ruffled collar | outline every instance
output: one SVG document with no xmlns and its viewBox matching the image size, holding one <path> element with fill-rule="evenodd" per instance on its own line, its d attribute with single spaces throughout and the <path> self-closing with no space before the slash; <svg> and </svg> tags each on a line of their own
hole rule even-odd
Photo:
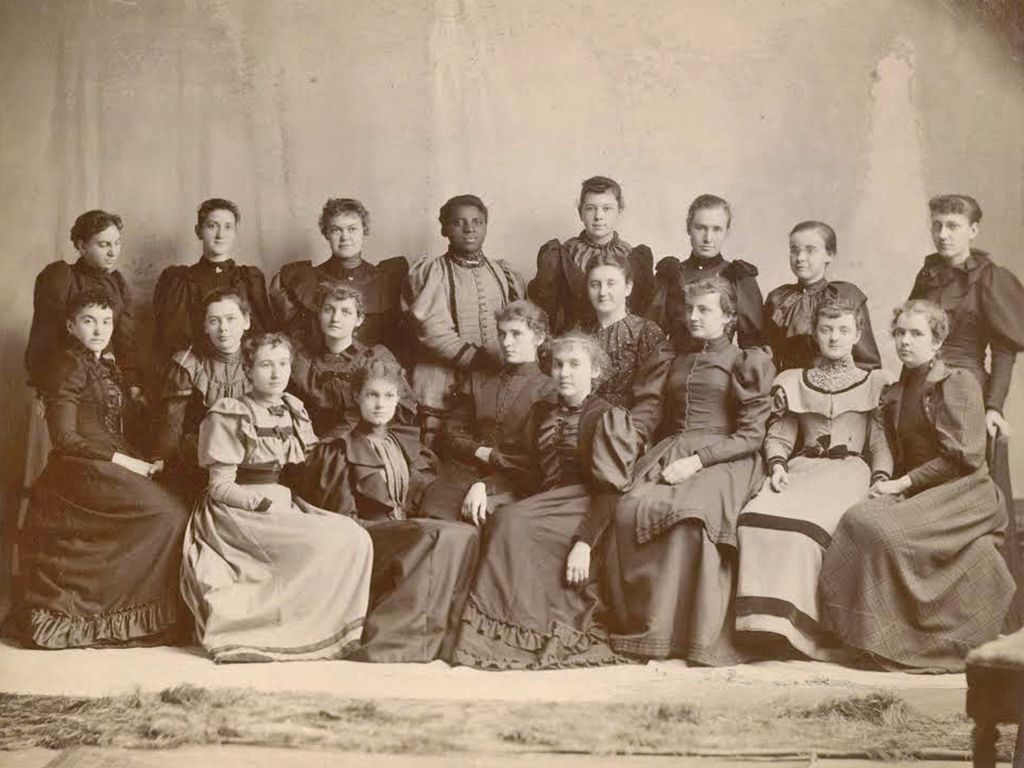
<svg viewBox="0 0 1024 768">
<path fill-rule="evenodd" d="M 691 252 L 691 255 L 683 263 L 682 265 L 699 270 L 707 270 L 717 268 L 724 262 L 724 258 L 721 253 L 706 259 L 698 256 Z"/>
<path fill-rule="evenodd" d="M 482 250 L 472 257 L 462 254 L 458 254 L 450 249 L 446 252 L 445 256 L 457 265 L 469 268 L 474 268 L 483 264 L 486 258 Z"/>
<path fill-rule="evenodd" d="M 815 366 L 807 370 L 807 381 L 816 389 L 827 392 L 835 392 L 846 389 L 855 384 L 859 383 L 867 376 L 866 372 L 856 367 L 851 354 L 839 360 L 830 360 L 821 356 Z"/>
</svg>

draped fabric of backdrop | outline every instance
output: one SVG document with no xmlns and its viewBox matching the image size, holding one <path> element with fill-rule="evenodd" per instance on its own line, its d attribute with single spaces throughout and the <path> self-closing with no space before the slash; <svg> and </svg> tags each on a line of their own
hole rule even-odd
<svg viewBox="0 0 1024 768">
<path fill-rule="evenodd" d="M 435 217 L 440 202 L 458 192 L 477 192 L 492 208 L 487 254 L 507 259 L 530 276 L 540 243 L 579 231 L 574 209 L 579 181 L 595 173 L 610 175 L 624 184 L 627 208 L 620 229 L 627 241 L 648 243 L 657 255 L 686 254 L 685 207 L 700 192 L 717 192 L 734 203 L 735 219 L 726 252 L 757 264 L 763 290 L 789 280 L 787 232 L 799 219 L 820 218 L 837 228 L 840 246 L 832 277 L 854 281 L 866 291 L 887 365 L 896 368 L 887 331 L 890 309 L 906 296 L 922 259 L 931 249 L 926 207 L 929 194 L 961 190 L 979 197 L 986 213 L 978 244 L 1023 277 L 1024 66 L 998 34 L 957 10 L 954 0 L 561 0 L 5 0 L 0 6 L 0 153 L 4 273 L 0 285 L 1 394 L 6 416 L 0 424 L 7 520 L 20 482 L 29 400 L 21 360 L 31 316 L 33 276 L 50 260 L 76 257 L 67 235 L 75 215 L 93 206 L 119 212 L 126 222 L 121 266 L 138 301 L 143 339 L 151 331 L 149 296 L 163 266 L 194 261 L 200 252 L 192 230 L 196 205 L 209 195 L 235 199 L 244 213 L 235 256 L 272 274 L 287 260 L 322 257 L 328 250 L 315 224 L 327 196 L 358 196 L 374 216 L 365 254 L 370 260 L 439 252 L 444 246 Z M 1024 368 L 1017 375 L 1007 415 L 1024 435 Z M 1014 444 L 1017 489 L 1024 492 L 1024 442 Z"/>
</svg>

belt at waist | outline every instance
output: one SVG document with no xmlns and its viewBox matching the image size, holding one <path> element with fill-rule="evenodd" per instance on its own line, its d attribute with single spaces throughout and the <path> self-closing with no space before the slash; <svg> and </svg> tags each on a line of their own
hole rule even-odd
<svg viewBox="0 0 1024 768">
<path fill-rule="evenodd" d="M 274 484 L 278 482 L 281 468 L 277 462 L 269 462 L 258 464 L 242 464 L 237 467 L 235 483 L 242 485 Z"/>
</svg>

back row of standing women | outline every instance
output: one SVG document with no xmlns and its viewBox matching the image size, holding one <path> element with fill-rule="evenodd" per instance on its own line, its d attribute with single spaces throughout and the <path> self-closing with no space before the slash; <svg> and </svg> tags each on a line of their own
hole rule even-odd
<svg viewBox="0 0 1024 768">
<path fill-rule="evenodd" d="M 356 200 L 329 200 L 319 223 L 333 253 L 328 262 L 285 265 L 266 296 L 260 272 L 228 258 L 239 213 L 227 200 L 203 203 L 196 230 L 205 248 L 198 265 L 166 269 L 156 290 L 157 348 L 168 354 L 157 462 L 134 466 L 146 478 L 167 463 L 202 492 L 186 536 L 182 587 L 204 643 L 218 660 L 339 656 L 392 661 L 441 657 L 485 667 L 565 665 L 675 656 L 706 664 L 732 663 L 776 646 L 814 657 L 835 657 L 842 643 L 888 664 L 956 669 L 966 649 L 996 633 L 1014 587 L 995 548 L 1006 514 L 985 468 L 985 431 L 1007 430 L 1001 414 L 1016 353 L 1024 344 L 1014 313 L 1024 288 L 971 245 L 982 214 L 973 199 L 955 195 L 931 201 L 936 247 L 912 289 L 932 303 L 907 305 L 892 326 L 905 376 L 888 390 L 861 291 L 824 275 L 836 251 L 835 234 L 822 222 L 801 222 L 790 235 L 791 266 L 799 282 L 772 290 L 763 308 L 754 266 L 720 255 L 732 213 L 723 199 L 702 195 L 689 209 L 690 259 L 662 259 L 655 276 L 649 248 L 627 246 L 614 231 L 623 196 L 614 181 L 594 177 L 583 184 L 579 211 L 586 230 L 578 237 L 544 245 L 530 288 L 509 265 L 483 256 L 488 210 L 475 196 L 454 197 L 440 211 L 448 253 L 407 266 L 402 258 L 371 265 L 360 258 L 369 215 Z M 75 325 L 103 301 L 60 303 L 99 282 L 109 296 L 112 345 L 130 398 L 136 396 L 129 303 L 115 263 L 121 222 L 100 211 L 81 216 L 71 236 L 83 257 L 74 266 L 56 262 L 41 274 L 27 360 L 32 381 L 49 392 L 48 412 L 58 454 L 74 455 L 53 420 L 68 404 L 68 382 L 103 364 Z M 41 533 L 18 624 L 30 642 L 56 648 L 70 643 L 54 627 L 104 625 L 102 642 L 151 637 L 170 628 L 174 595 L 85 619 L 80 607 L 54 609 L 73 589 L 31 574 L 62 573 L 82 543 L 60 543 L 60 523 Z M 66 467 L 39 480 L 30 523 L 38 526 L 72 488 Z M 580 326 L 594 335 L 564 334 L 550 346 L 551 381 L 536 366 L 550 316 L 556 332 Z M 286 464 L 301 464 L 293 497 L 276 476 Z M 288 341 L 256 332 L 284 326 L 301 345 L 293 361 Z M 373 547 L 372 565 L 365 534 L 324 510 L 364 519 Z M 411 367 L 413 397 L 409 397 L 389 348 Z M 109 417 L 114 386 L 94 391 L 94 404 Z M 129 450 L 99 452 L 124 472 Z M 454 518 L 487 525 L 480 565 L 476 530 Z M 919 553 L 947 564 L 922 574 Z M 123 631 L 110 629 L 112 612 L 125 617 Z M 332 542 L 311 558 L 311 540 Z M 170 494 L 148 507 L 180 504 Z M 253 333 L 244 362 L 240 337 Z M 319 594 L 334 595 L 325 613 Z"/>
</svg>

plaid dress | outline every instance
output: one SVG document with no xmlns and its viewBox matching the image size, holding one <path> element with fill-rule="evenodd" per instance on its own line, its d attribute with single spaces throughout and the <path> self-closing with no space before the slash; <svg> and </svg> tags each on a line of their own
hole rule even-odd
<svg viewBox="0 0 1024 768">
<path fill-rule="evenodd" d="M 985 464 L 985 431 L 981 390 L 974 376 L 967 371 L 950 369 L 937 360 L 930 368 L 905 371 L 900 381 L 883 395 L 880 407 L 896 463 L 896 476 L 908 475 L 912 484 L 906 494 L 869 499 L 851 508 L 842 518 L 823 559 L 820 585 L 823 624 L 853 649 L 865 652 L 886 666 L 911 667 L 934 671 L 961 671 L 968 650 L 996 637 L 1014 590 L 1013 581 L 997 548 L 1006 524 L 1005 508 Z"/>
</svg>

